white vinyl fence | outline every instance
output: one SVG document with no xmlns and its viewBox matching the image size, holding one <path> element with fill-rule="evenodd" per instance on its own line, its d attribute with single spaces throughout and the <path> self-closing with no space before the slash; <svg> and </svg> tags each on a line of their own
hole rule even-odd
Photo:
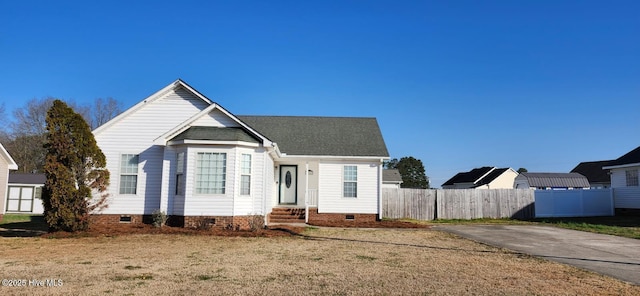
<svg viewBox="0 0 640 296">
<path fill-rule="evenodd" d="M 548 217 L 577 217 L 600 216 L 614 216 L 614 201 L 612 189 L 591 189 L 587 190 L 535 190 L 535 216 L 539 218 Z"/>
</svg>

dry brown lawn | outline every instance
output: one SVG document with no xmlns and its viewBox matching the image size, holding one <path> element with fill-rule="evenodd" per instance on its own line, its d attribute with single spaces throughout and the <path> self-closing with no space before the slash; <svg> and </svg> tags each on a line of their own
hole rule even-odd
<svg viewBox="0 0 640 296">
<path fill-rule="evenodd" d="M 60 279 L 64 285 L 56 287 L 0 287 L 0 295 L 233 295 L 244 294 L 300 295 L 305 294 L 330 295 L 423 295 L 640 295 L 640 287 L 579 269 L 494 248 L 432 230 L 420 229 L 391 230 L 385 229 L 310 229 L 301 236 L 281 237 L 228 237 L 170 234 L 147 234 L 70 238 L 0 238 L 0 274 L 3 279 Z"/>
</svg>

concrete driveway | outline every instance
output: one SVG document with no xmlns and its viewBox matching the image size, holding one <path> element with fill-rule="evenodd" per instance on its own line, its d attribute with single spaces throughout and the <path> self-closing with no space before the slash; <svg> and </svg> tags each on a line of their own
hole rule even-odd
<svg viewBox="0 0 640 296">
<path fill-rule="evenodd" d="M 442 225 L 433 227 L 434 229 L 452 233 L 479 242 L 567 264 L 613 277 L 640 286 L 640 240 L 552 227 L 523 225 Z"/>
</svg>

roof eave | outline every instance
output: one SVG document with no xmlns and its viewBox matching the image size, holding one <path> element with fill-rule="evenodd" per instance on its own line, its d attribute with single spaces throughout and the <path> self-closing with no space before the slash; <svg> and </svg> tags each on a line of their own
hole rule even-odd
<svg viewBox="0 0 640 296">
<path fill-rule="evenodd" d="M 295 155 L 282 154 L 280 158 L 306 159 L 330 159 L 334 160 L 343 159 L 369 160 L 383 161 L 390 159 L 389 156 L 350 156 L 328 155 Z"/>
<path fill-rule="evenodd" d="M 640 166 L 640 163 L 628 163 L 630 164 L 625 164 L 609 166 L 605 166 L 601 169 L 613 169 L 626 168 L 631 167 Z"/>
<path fill-rule="evenodd" d="M 185 145 L 222 145 L 237 146 L 256 147 L 260 147 L 259 143 L 248 142 L 244 141 L 231 141 L 209 140 L 194 140 L 184 139 L 186 140 L 168 141 L 166 146 Z"/>
<path fill-rule="evenodd" d="M 8 164 L 8 169 L 11 170 L 18 170 L 18 165 L 5 148 L 0 143 L 0 154 L 2 154 L 6 160 L 6 161 Z"/>
</svg>

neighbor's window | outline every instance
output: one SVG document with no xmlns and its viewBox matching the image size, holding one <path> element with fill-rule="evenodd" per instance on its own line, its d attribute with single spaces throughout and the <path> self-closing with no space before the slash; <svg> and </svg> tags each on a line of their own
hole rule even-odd
<svg viewBox="0 0 640 296">
<path fill-rule="evenodd" d="M 121 154 L 120 177 L 120 183 L 119 194 L 136 194 L 137 190 L 138 164 L 138 155 L 132 154 Z"/>
<path fill-rule="evenodd" d="M 176 169 L 176 183 L 175 194 L 178 195 L 184 195 L 184 186 L 185 182 L 184 177 L 184 161 L 185 153 L 181 152 L 177 154 Z"/>
<path fill-rule="evenodd" d="M 626 185 L 629 186 L 639 186 L 638 171 L 639 170 L 628 170 L 624 173 L 626 173 Z"/>
<path fill-rule="evenodd" d="M 343 197 L 357 197 L 357 166 L 344 166 L 343 179 Z"/>
<path fill-rule="evenodd" d="M 195 186 L 196 194 L 225 194 L 226 168 L 226 153 L 215 153 L 201 152 L 197 153 L 196 162 L 196 184 Z"/>
<path fill-rule="evenodd" d="M 241 183 L 240 194 L 243 195 L 250 195 L 251 179 L 251 155 L 249 154 L 242 154 L 241 163 Z"/>
</svg>

